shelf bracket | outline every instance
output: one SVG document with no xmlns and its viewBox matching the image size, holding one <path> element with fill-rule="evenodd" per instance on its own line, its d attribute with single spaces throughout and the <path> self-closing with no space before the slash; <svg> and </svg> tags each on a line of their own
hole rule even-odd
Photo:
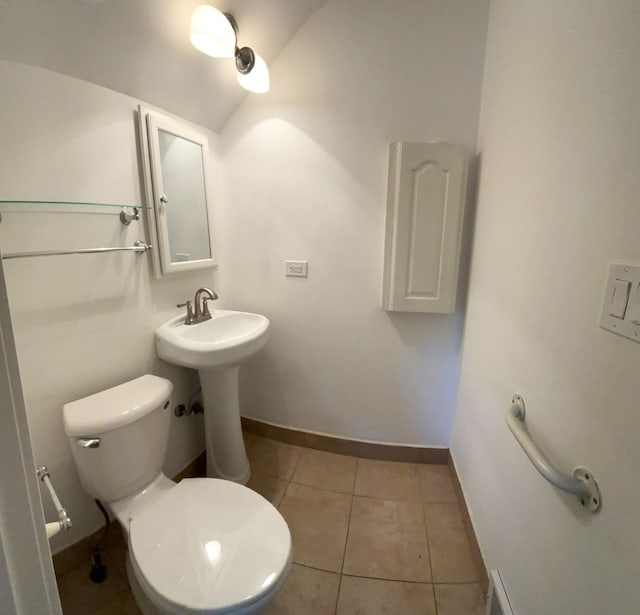
<svg viewBox="0 0 640 615">
<path fill-rule="evenodd" d="M 138 207 L 123 207 L 120 213 L 119 217 L 122 224 L 126 226 L 130 225 L 131 221 L 135 220 L 136 221 L 140 220 L 140 215 Z"/>
</svg>

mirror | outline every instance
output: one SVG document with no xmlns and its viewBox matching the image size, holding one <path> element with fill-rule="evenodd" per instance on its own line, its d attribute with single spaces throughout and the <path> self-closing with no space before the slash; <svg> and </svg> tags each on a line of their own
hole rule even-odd
<svg viewBox="0 0 640 615">
<path fill-rule="evenodd" d="M 143 153 L 146 198 L 150 207 L 149 224 L 154 244 L 154 265 L 157 277 L 182 271 L 215 266 L 214 260 L 211 193 L 209 186 L 209 152 L 207 135 L 196 130 L 191 126 L 140 106 L 139 111 L 140 134 Z"/>
</svg>

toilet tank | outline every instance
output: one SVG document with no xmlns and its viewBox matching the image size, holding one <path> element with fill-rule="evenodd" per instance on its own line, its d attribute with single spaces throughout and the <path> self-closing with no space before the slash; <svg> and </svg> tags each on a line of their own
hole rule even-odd
<svg viewBox="0 0 640 615">
<path fill-rule="evenodd" d="M 151 375 L 145 375 L 112 388 L 66 404 L 63 409 L 64 430 L 67 435 L 82 486 L 89 495 L 104 502 L 111 502 L 141 490 L 159 475 L 164 461 L 169 433 L 172 384 L 166 379 Z"/>
</svg>

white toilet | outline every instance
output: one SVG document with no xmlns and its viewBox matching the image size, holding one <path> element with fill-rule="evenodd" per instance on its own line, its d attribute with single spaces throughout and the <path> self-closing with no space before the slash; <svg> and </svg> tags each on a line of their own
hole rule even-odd
<svg viewBox="0 0 640 615">
<path fill-rule="evenodd" d="M 83 487 L 93 497 L 105 504 L 121 523 L 129 544 L 127 571 L 133 594 L 145 615 L 235 614 L 246 615 L 260 612 L 276 595 L 283 583 L 291 563 L 291 536 L 285 521 L 269 502 L 246 487 L 229 481 L 209 478 L 186 479 L 176 484 L 161 473 L 168 440 L 172 385 L 167 379 L 147 375 L 64 406 L 64 426 Z"/>
</svg>

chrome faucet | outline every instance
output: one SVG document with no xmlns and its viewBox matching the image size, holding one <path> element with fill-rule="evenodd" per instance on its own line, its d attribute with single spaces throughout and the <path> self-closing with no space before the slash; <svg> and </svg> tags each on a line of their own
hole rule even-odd
<svg viewBox="0 0 640 615">
<path fill-rule="evenodd" d="M 193 319 L 195 323 L 210 319 L 211 316 L 207 302 L 211 300 L 217 300 L 218 296 L 216 292 L 208 288 L 200 288 L 196 291 L 194 300 L 195 308 Z"/>
<path fill-rule="evenodd" d="M 194 300 L 195 310 L 192 307 L 192 301 L 187 301 L 182 304 L 178 304 L 177 307 L 187 307 L 187 312 L 184 323 L 186 325 L 196 324 L 211 319 L 211 316 L 207 302 L 209 301 L 218 299 L 218 296 L 216 292 L 208 288 L 200 288 L 196 291 Z"/>
</svg>

